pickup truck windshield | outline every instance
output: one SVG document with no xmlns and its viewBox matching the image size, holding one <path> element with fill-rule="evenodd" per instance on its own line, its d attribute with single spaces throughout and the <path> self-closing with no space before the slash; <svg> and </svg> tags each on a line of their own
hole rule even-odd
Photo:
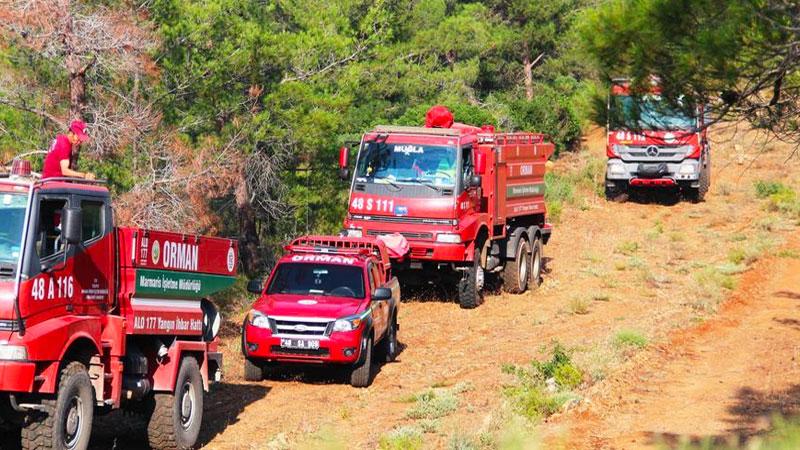
<svg viewBox="0 0 800 450">
<path fill-rule="evenodd" d="M 267 291 L 268 294 L 313 295 L 331 296 L 357 298 L 364 298 L 364 290 L 363 271 L 362 267 L 330 264 L 304 263 L 283 263 L 278 266 Z"/>
<path fill-rule="evenodd" d="M 0 196 L 0 276 L 7 275 L 9 270 L 14 271 L 20 255 L 21 242 L 27 204 L 27 195 L 21 194 L 2 193 Z"/>
<path fill-rule="evenodd" d="M 684 130 L 691 129 L 696 126 L 695 120 L 683 111 L 677 110 L 663 102 L 656 95 L 637 99 L 629 96 L 612 96 L 610 115 L 611 128 L 630 128 L 648 130 Z"/>
<path fill-rule="evenodd" d="M 356 166 L 356 176 L 359 181 L 400 185 L 405 184 L 426 184 L 435 186 L 450 187 L 455 186 L 458 162 L 456 148 L 451 146 L 437 146 L 414 144 L 371 142 L 366 142 L 361 152 Z"/>
</svg>

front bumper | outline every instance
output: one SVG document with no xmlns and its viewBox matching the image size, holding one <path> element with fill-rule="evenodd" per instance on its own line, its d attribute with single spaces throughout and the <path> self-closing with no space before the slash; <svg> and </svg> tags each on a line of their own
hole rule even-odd
<svg viewBox="0 0 800 450">
<path fill-rule="evenodd" d="M 659 162 L 655 161 L 641 162 L 626 162 L 616 158 L 608 159 L 606 174 L 606 180 L 613 182 L 630 182 L 634 180 L 670 179 L 674 183 L 662 183 L 643 181 L 640 183 L 631 183 L 634 185 L 638 184 L 643 185 L 661 185 L 681 183 L 695 183 L 699 180 L 701 169 L 700 161 L 693 159 L 686 159 L 680 162 Z M 658 165 L 663 165 L 664 169 L 657 178 L 649 174 L 644 173 L 643 169 L 651 168 Z"/>
<path fill-rule="evenodd" d="M 32 362 L 22 361 L 0 361 L 0 391 L 15 392 L 32 392 L 36 368 L 36 364 Z"/>
<path fill-rule="evenodd" d="M 306 336 L 301 339 L 319 340 L 319 349 L 313 350 L 302 350 L 281 348 L 281 338 L 299 339 L 296 335 L 288 336 L 273 335 L 271 330 L 252 326 L 248 323 L 243 327 L 243 347 L 244 356 L 250 359 L 275 362 L 321 364 L 353 364 L 359 359 L 361 352 L 363 326 L 356 330 L 348 332 L 334 332 L 327 336 Z"/>
</svg>

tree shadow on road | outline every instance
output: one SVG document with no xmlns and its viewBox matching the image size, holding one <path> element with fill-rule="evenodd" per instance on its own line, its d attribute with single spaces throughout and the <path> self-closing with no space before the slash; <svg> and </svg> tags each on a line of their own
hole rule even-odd
<svg viewBox="0 0 800 450">
<path fill-rule="evenodd" d="M 783 422 L 795 420 L 800 418 L 800 385 L 794 385 L 788 389 L 781 391 L 760 390 L 752 387 L 740 387 L 735 396 L 737 402 L 727 410 L 732 417 L 728 422 L 730 426 L 725 432 L 718 435 L 705 436 L 699 435 L 684 435 L 672 433 L 648 433 L 649 444 L 661 445 L 667 448 L 685 448 L 686 444 L 695 445 L 699 448 L 745 448 L 754 437 L 762 436 L 769 432 L 776 420 Z M 674 414 L 680 414 L 679 410 Z"/>
<path fill-rule="evenodd" d="M 640 188 L 638 189 L 632 189 L 628 195 L 628 202 L 640 204 L 656 204 L 664 206 L 672 206 L 677 204 L 684 200 L 679 190 L 675 189 L 653 188 Z"/>
<path fill-rule="evenodd" d="M 230 425 L 238 422 L 239 416 L 247 406 L 265 397 L 271 389 L 267 386 L 252 384 L 237 384 L 219 383 L 211 386 L 211 390 L 204 398 L 204 415 L 197 447 L 205 445 L 222 432 Z M 104 416 L 95 417 L 91 441 L 90 449 L 112 449 L 120 450 L 148 448 L 146 433 L 146 421 L 140 416 L 118 410 Z"/>
</svg>

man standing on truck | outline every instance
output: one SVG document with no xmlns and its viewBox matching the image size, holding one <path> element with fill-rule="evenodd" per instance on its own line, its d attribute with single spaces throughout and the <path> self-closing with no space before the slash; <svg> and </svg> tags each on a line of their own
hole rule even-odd
<svg viewBox="0 0 800 450">
<path fill-rule="evenodd" d="M 76 120 L 71 123 L 68 131 L 65 135 L 59 134 L 53 142 L 44 162 L 42 174 L 42 178 L 65 177 L 69 177 L 80 178 L 88 180 L 95 180 L 95 175 L 90 172 L 81 172 L 74 170 L 70 167 L 73 150 L 78 148 L 84 142 L 88 141 L 89 137 L 86 133 L 86 124 L 82 121 Z"/>
</svg>

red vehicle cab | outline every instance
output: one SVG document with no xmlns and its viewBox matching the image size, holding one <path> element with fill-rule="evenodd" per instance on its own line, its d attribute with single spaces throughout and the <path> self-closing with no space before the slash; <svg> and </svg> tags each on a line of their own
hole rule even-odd
<svg viewBox="0 0 800 450">
<path fill-rule="evenodd" d="M 286 253 L 278 262 L 264 287 L 260 279 L 249 282 L 248 290 L 259 295 L 243 326 L 243 353 L 245 357 L 244 375 L 247 380 L 258 381 L 282 364 L 334 364 L 351 366 L 350 383 L 357 387 L 366 387 L 371 383 L 375 363 L 380 360 L 392 362 L 397 354 L 397 313 L 400 300 L 400 288 L 397 279 L 391 275 L 391 267 L 387 249 L 381 241 L 374 239 L 322 236 L 307 236 L 296 239 L 285 248 Z"/>
</svg>

